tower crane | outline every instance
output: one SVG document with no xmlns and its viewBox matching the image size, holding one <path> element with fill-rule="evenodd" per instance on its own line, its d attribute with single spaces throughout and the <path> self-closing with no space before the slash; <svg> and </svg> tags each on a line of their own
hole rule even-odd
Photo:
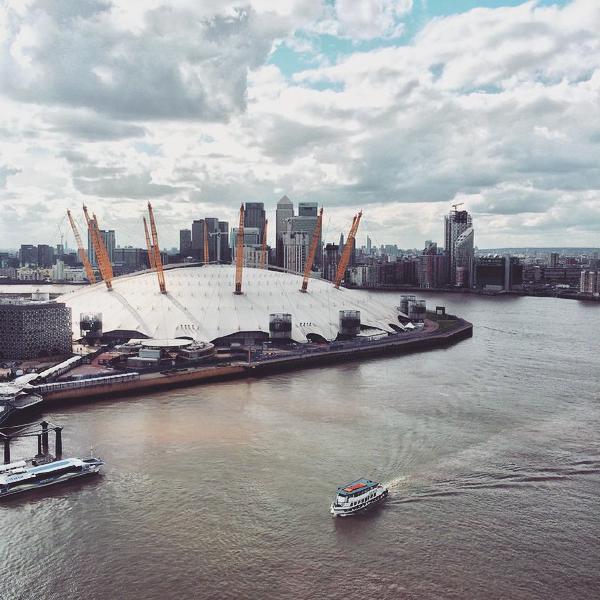
<svg viewBox="0 0 600 600">
<path fill-rule="evenodd" d="M 93 268 L 90 262 L 86 251 L 84 247 L 76 224 L 71 214 L 70 210 L 67 210 L 67 214 L 78 248 L 78 252 L 81 262 L 83 263 L 85 272 L 89 282 L 92 284 L 96 283 L 96 279 Z"/>
<path fill-rule="evenodd" d="M 460 203 L 452 204 L 451 206 L 453 207 L 455 212 L 457 212 L 457 208 L 460 206 L 464 205 L 464 203 L 462 202 Z"/>
<path fill-rule="evenodd" d="M 154 256 L 154 251 L 151 243 L 146 217 L 143 217 L 143 222 L 144 226 L 148 257 L 149 266 L 151 270 L 155 270 L 156 266 Z"/>
<path fill-rule="evenodd" d="M 266 259 L 267 251 L 266 247 L 267 243 L 268 219 L 266 219 L 265 222 L 262 234 L 262 240 L 261 253 L 259 263 L 259 268 L 264 269 L 266 266 Z"/>
<path fill-rule="evenodd" d="M 89 215 L 87 207 L 84 204 L 83 209 L 92 243 L 96 257 L 96 259 L 102 278 L 105 282 L 108 291 L 112 291 L 112 277 L 113 279 L 112 267 L 103 241 L 100 234 L 96 217 L 95 214 L 92 219 Z"/>
<path fill-rule="evenodd" d="M 321 236 L 323 209 L 321 207 L 313 233 L 311 244 L 305 265 L 302 286 L 300 291 L 306 294 L 309 279 L 315 259 L 317 247 Z"/>
<path fill-rule="evenodd" d="M 161 258 L 156 225 L 155 222 L 153 210 L 150 202 L 148 202 L 148 208 L 151 231 L 152 239 L 152 245 L 155 268 L 158 277 L 160 292 L 164 294 L 166 293 L 166 286 L 163 267 Z"/>
<path fill-rule="evenodd" d="M 237 233 L 236 248 L 236 264 L 235 285 L 235 289 L 234 293 L 237 295 L 242 295 L 242 280 L 244 256 L 244 206 L 242 202 L 240 208 L 239 225 Z"/>
<path fill-rule="evenodd" d="M 349 262 L 355 238 L 362 214 L 362 210 L 353 218 L 353 222 L 337 269 L 335 280 L 335 288 L 338 289 L 344 276 L 347 266 Z"/>
</svg>

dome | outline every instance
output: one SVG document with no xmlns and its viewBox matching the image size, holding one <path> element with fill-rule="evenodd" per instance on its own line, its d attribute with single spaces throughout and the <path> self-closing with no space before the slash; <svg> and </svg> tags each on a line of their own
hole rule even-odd
<svg viewBox="0 0 600 600">
<path fill-rule="evenodd" d="M 245 268 L 243 274 L 243 295 L 234 295 L 235 269 L 233 265 L 182 266 L 165 269 L 167 294 L 160 294 L 156 273 L 147 271 L 113 279 L 113 292 L 108 292 L 103 281 L 65 294 L 58 299 L 72 309 L 74 339 L 80 338 L 79 323 L 80 314 L 89 312 L 102 313 L 103 332 L 120 331 L 136 332 L 152 338 L 169 339 L 184 337 L 208 341 L 245 331 L 269 332 L 269 315 L 273 313 L 290 313 L 292 317 L 292 340 L 305 343 L 308 334 L 315 334 L 329 340 L 335 339 L 339 331 L 339 310 L 360 310 L 362 325 L 392 333 L 398 325 L 398 313 L 395 307 L 385 304 L 381 297 L 366 292 L 334 287 L 330 282 L 318 279 L 310 279 L 307 293 L 299 292 L 303 278 L 299 275 L 256 268 Z"/>
</svg>

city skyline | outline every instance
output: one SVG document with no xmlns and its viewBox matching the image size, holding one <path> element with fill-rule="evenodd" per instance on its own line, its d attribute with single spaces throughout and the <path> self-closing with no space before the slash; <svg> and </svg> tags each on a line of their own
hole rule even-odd
<svg viewBox="0 0 600 600">
<path fill-rule="evenodd" d="M 263 202 L 270 214 L 285 193 L 296 202 L 318 202 L 329 213 L 323 231 L 346 231 L 353 215 L 362 208 L 361 236 L 410 248 L 430 239 L 441 242 L 439 223 L 452 202 L 465 202 L 479 225 L 480 247 L 599 245 L 600 216 L 598 165 L 600 142 L 590 111 L 597 109 L 600 50 L 590 42 L 600 26 L 600 5 L 592 0 L 522 2 L 493 0 L 452 2 L 399 0 L 367 0 L 362 11 L 348 11 L 345 0 L 334 3 L 303 0 L 287 3 L 256 2 L 236 13 L 234 1 L 222 3 L 219 9 L 187 2 L 139 4 L 117 0 L 110 3 L 6 2 L 0 10 L 0 26 L 6 41 L 0 61 L 0 204 L 0 247 L 16 247 L 29 233 L 37 242 L 55 245 L 66 228 L 64 213 L 84 203 L 94 206 L 103 227 L 122 230 L 122 243 L 143 247 L 143 231 L 139 224 L 147 199 L 155 204 L 165 246 L 177 246 L 180 224 L 211 213 L 233 224 L 240 202 Z"/>
</svg>

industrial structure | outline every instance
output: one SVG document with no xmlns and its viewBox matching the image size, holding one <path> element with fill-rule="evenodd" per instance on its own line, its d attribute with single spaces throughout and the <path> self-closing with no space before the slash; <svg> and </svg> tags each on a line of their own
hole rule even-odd
<svg viewBox="0 0 600 600">
<path fill-rule="evenodd" d="M 0 299 L 0 358 L 19 360 L 37 358 L 44 356 L 67 354 L 72 353 L 72 326 L 71 309 L 61 302 L 50 301 L 47 294 L 34 293 L 31 299 Z"/>
</svg>

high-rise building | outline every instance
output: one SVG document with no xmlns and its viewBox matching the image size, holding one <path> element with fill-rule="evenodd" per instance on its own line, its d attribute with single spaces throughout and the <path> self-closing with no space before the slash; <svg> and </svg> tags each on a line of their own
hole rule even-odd
<svg viewBox="0 0 600 600">
<path fill-rule="evenodd" d="M 114 252 L 114 260 L 113 264 L 116 272 L 123 274 L 126 273 L 131 273 L 149 267 L 147 249 L 131 247 L 126 247 L 122 248 L 116 248 Z"/>
<path fill-rule="evenodd" d="M 260 240 L 262 243 L 262 238 L 264 230 L 266 218 L 266 215 L 264 207 L 264 203 L 260 202 L 245 202 L 244 219 L 244 227 L 257 228 L 260 233 Z"/>
<path fill-rule="evenodd" d="M 550 259 L 549 263 L 551 268 L 557 268 L 559 265 L 559 258 L 560 256 L 558 252 L 552 252 L 550 255 Z"/>
<path fill-rule="evenodd" d="M 318 217 L 316 212 L 318 207 L 316 203 L 306 203 L 303 212 L 312 214 L 297 215 L 286 219 L 285 224 L 286 228 L 282 237 L 284 262 L 283 267 L 294 272 L 300 272 L 304 270 L 304 262 L 299 270 L 298 267 L 298 261 L 300 256 L 304 256 L 304 260 L 306 261 L 315 228 L 317 223 Z M 313 269 L 322 265 L 322 248 L 321 239 L 319 239 Z M 300 245 L 305 245 L 301 250 L 297 247 Z M 286 245 L 294 247 L 286 250 Z"/>
<path fill-rule="evenodd" d="M 37 266 L 38 255 L 38 251 L 36 246 L 29 244 L 23 244 L 20 248 L 19 254 L 20 264 L 21 267 L 33 266 Z"/>
<path fill-rule="evenodd" d="M 179 233 L 179 250 L 181 258 L 185 258 L 191 255 L 192 249 L 192 233 L 190 229 L 182 229 Z"/>
<path fill-rule="evenodd" d="M 218 221 L 218 231 L 216 236 L 217 242 L 217 255 L 216 259 L 219 263 L 224 264 L 231 262 L 231 254 L 229 246 L 229 223 L 224 221 Z"/>
<path fill-rule="evenodd" d="M 584 270 L 585 271 L 581 271 L 580 280 L 580 292 L 586 294 L 598 294 L 600 291 L 600 272 Z"/>
<path fill-rule="evenodd" d="M 114 230 L 100 230 L 100 234 L 106 248 L 110 263 L 114 263 L 114 254 L 116 246 L 116 238 Z M 97 266 L 97 260 L 90 232 L 88 231 L 88 257 L 92 265 Z"/>
<path fill-rule="evenodd" d="M 310 202 L 300 202 L 298 205 L 298 216 L 313 217 L 317 217 L 318 211 L 318 203 Z"/>
<path fill-rule="evenodd" d="M 208 261 L 209 262 L 229 263 L 231 259 L 231 254 L 229 250 L 229 222 L 221 221 L 217 218 L 208 217 L 204 219 L 194 220 L 192 225 L 191 236 L 191 249 L 190 253 L 193 258 L 202 262 Z M 205 228 L 208 235 L 208 248 L 209 254 L 207 258 L 204 257 L 204 242 Z"/>
<path fill-rule="evenodd" d="M 335 277 L 340 257 L 340 249 L 338 245 L 331 243 L 325 245 L 323 257 L 323 277 L 329 281 L 333 281 Z"/>
<path fill-rule="evenodd" d="M 502 290 L 509 291 L 517 287 L 521 287 L 523 282 L 523 266 L 518 258 L 510 255 L 501 256 L 497 255 L 491 255 L 476 258 L 474 262 L 473 277 L 473 287 L 484 290 Z"/>
<path fill-rule="evenodd" d="M 54 247 L 44 244 L 40 244 L 37 248 L 37 266 L 45 268 L 51 268 L 54 263 Z"/>
<path fill-rule="evenodd" d="M 449 266 L 450 270 L 449 275 L 450 283 L 457 286 L 466 287 L 470 287 L 472 283 L 472 277 L 474 254 L 474 230 L 472 224 L 472 216 L 465 210 L 459 211 L 455 209 L 445 217 L 445 249 L 449 258 Z"/>
<path fill-rule="evenodd" d="M 204 243 L 204 219 L 193 220 L 191 234 L 192 253 L 191 254 L 195 260 L 202 261 L 204 260 L 204 251 L 203 247 Z"/>
<path fill-rule="evenodd" d="M 367 235 L 366 242 L 366 251 L 367 255 L 371 255 L 372 243 L 371 238 L 368 236 Z"/>
<path fill-rule="evenodd" d="M 423 288 L 440 288 L 447 284 L 448 280 L 448 258 L 446 253 L 440 253 L 435 242 L 427 241 L 424 249 L 422 253 L 418 258 L 419 260 L 417 270 L 417 274 L 419 286 Z"/>
<path fill-rule="evenodd" d="M 294 231 L 290 226 L 283 236 L 284 262 L 284 268 L 289 271 L 298 273 L 303 272 L 308 254 L 312 233 L 310 234 L 305 230 L 300 230 Z"/>
<path fill-rule="evenodd" d="M 244 251 L 244 266 L 256 267 L 260 264 L 262 251 L 262 245 L 260 241 L 261 231 L 255 227 L 244 227 L 244 243 L 243 247 Z M 230 248 L 231 246 L 231 260 L 235 262 L 237 254 L 237 244 L 238 228 L 231 228 Z"/>
<path fill-rule="evenodd" d="M 277 203 L 276 214 L 276 254 L 277 266 L 284 267 L 283 236 L 287 229 L 286 220 L 294 216 L 294 208 L 293 204 L 285 194 Z"/>
</svg>

